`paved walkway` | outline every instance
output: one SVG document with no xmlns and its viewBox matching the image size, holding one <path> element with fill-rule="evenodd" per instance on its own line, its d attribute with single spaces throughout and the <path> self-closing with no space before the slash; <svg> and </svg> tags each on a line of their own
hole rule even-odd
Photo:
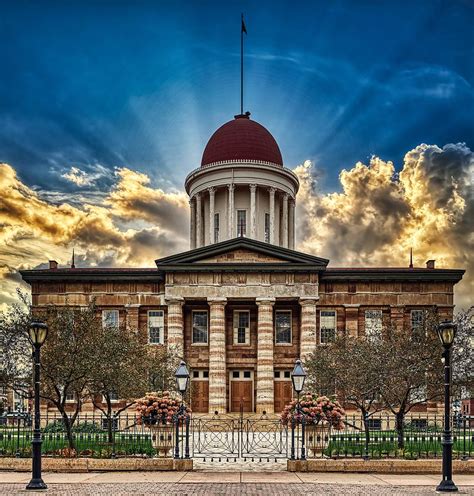
<svg viewBox="0 0 474 496">
<path fill-rule="evenodd" d="M 259 495 L 266 496 L 308 496 L 308 494 L 341 495 L 433 495 L 440 477 L 435 475 L 358 474 L 259 472 L 109 472 L 105 473 L 44 473 L 44 480 L 49 486 L 48 493 L 56 495 L 118 495 L 141 495 L 164 494 L 168 496 L 182 495 L 253 496 Z M 0 494 L 5 496 L 25 494 L 24 488 L 30 477 L 28 473 L 12 472 L 0 472 Z M 474 494 L 474 475 L 457 475 L 454 479 L 460 489 L 460 494 Z"/>
</svg>

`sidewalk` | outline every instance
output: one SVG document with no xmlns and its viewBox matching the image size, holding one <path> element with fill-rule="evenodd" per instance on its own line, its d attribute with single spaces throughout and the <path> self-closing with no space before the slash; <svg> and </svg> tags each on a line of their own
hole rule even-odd
<svg viewBox="0 0 474 496">
<path fill-rule="evenodd" d="M 108 495 L 166 494 L 170 496 L 175 494 L 224 495 L 301 495 L 316 494 L 335 495 L 395 495 L 414 494 L 418 495 L 435 494 L 435 488 L 441 478 L 436 475 L 421 475 L 369 474 L 261 472 L 124 472 L 84 473 L 55 473 L 45 472 L 42 477 L 49 486 L 48 494 L 81 495 Z M 0 472 L 0 494 L 7 495 L 24 494 L 24 487 L 30 479 L 30 474 L 17 472 Z M 474 475 L 458 475 L 453 478 L 460 489 L 460 494 L 474 494 Z"/>
</svg>

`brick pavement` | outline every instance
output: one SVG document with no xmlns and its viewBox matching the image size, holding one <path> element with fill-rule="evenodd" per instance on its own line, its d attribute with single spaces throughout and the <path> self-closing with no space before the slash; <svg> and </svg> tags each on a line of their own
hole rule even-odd
<svg viewBox="0 0 474 496">
<path fill-rule="evenodd" d="M 324 484 L 312 484 L 258 483 L 248 483 L 244 484 L 232 483 L 121 483 L 117 484 L 109 483 L 89 484 L 50 484 L 47 494 L 67 496 L 120 496 L 131 495 L 136 496 L 158 494 L 165 494 L 169 496 L 249 496 L 303 496 L 323 494 L 329 496 L 349 496 L 362 495 L 373 496 L 431 495 L 436 494 L 433 487 L 413 486 L 374 486 Z M 25 494 L 24 484 L 0 484 L 0 495 L 7 496 Z M 464 488 L 457 494 L 474 494 L 474 488 Z M 41 494 L 29 491 L 28 494 Z"/>
<path fill-rule="evenodd" d="M 209 495 L 224 496 L 293 496 L 318 494 L 331 495 L 375 495 L 433 495 L 439 478 L 433 475 L 360 474 L 259 472 L 233 472 L 118 472 L 96 473 L 44 473 L 44 479 L 49 485 L 48 494 L 69 496 L 110 495 L 139 495 L 166 494 L 166 496 L 205 496 Z M 0 472 L 0 495 L 5 496 L 25 494 L 25 486 L 30 477 L 28 473 L 12 472 Z M 474 495 L 474 476 L 459 475 L 454 478 L 460 489 L 459 494 L 467 494 Z"/>
</svg>

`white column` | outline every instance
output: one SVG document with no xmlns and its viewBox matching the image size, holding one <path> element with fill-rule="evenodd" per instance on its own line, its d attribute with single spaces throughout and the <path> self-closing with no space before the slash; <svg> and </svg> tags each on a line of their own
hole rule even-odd
<svg viewBox="0 0 474 496">
<path fill-rule="evenodd" d="M 194 197 L 189 200 L 190 210 L 190 248 L 192 249 L 196 248 L 196 206 L 195 202 Z"/>
<path fill-rule="evenodd" d="M 250 236 L 253 240 L 257 238 L 256 233 L 256 193 L 257 185 L 255 184 L 250 184 Z"/>
<path fill-rule="evenodd" d="M 289 196 L 288 194 L 284 194 L 283 199 L 283 207 L 282 224 L 283 222 L 282 231 L 282 239 L 280 243 L 284 248 L 288 248 L 288 200 Z"/>
<path fill-rule="evenodd" d="M 274 244 L 275 240 L 275 193 L 276 189 L 272 187 L 270 188 L 269 189 L 269 205 L 270 223 L 269 230 L 270 228 L 269 236 L 269 240 L 270 244 Z"/>
<path fill-rule="evenodd" d="M 214 242 L 215 219 L 215 189 L 214 187 L 210 187 L 209 189 L 208 187 L 209 197 L 209 244 L 213 244 Z"/>
<path fill-rule="evenodd" d="M 295 248 L 295 203 L 294 199 L 290 199 L 289 206 L 289 248 L 294 250 Z"/>
<path fill-rule="evenodd" d="M 228 239 L 232 239 L 236 236 L 234 230 L 234 193 L 235 185 L 233 184 L 229 184 L 228 187 L 229 196 L 228 199 Z"/>
<path fill-rule="evenodd" d="M 196 247 L 198 248 L 202 246 L 202 212 L 201 197 L 201 193 L 197 193 L 196 196 Z"/>
</svg>

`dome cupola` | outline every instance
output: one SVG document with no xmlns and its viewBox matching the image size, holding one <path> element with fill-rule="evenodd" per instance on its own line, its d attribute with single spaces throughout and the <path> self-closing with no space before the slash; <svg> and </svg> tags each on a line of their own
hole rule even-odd
<svg viewBox="0 0 474 496">
<path fill-rule="evenodd" d="M 283 166 L 282 156 L 278 145 L 271 133 L 262 125 L 250 119 L 250 111 L 243 114 L 236 115 L 234 119 L 226 123 L 216 130 L 208 142 L 206 146 L 202 157 L 201 166 L 205 166 L 211 164 L 219 162 L 248 160 L 269 163 Z"/>
</svg>

